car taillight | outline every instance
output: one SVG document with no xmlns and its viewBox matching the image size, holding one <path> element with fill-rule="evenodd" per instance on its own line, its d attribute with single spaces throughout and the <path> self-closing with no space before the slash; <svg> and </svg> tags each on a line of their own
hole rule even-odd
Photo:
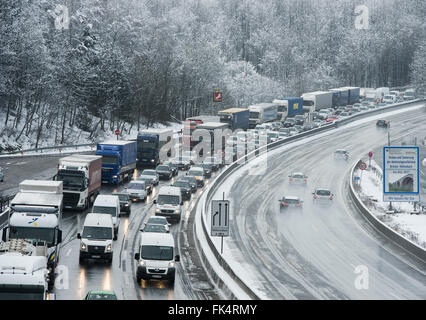
<svg viewBox="0 0 426 320">
<path fill-rule="evenodd" d="M 314 195 L 314 199 L 317 199 L 317 195 L 315 193 Z"/>
<path fill-rule="evenodd" d="M 286 206 L 288 204 L 284 202 L 280 203 L 284 206 Z"/>
<path fill-rule="evenodd" d="M 330 197 L 330 200 L 334 199 L 333 198 L 332 194 Z"/>
<path fill-rule="evenodd" d="M 298 207 L 301 207 L 301 204 L 299 203 L 295 205 Z"/>
<path fill-rule="evenodd" d="M 294 180 L 291 178 L 288 180 L 291 182 Z"/>
<path fill-rule="evenodd" d="M 304 181 L 305 182 L 308 180 L 305 178 Z"/>
</svg>

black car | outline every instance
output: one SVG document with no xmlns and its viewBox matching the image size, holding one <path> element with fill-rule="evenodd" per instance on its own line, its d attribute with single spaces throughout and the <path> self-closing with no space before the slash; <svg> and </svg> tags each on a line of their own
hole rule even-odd
<svg viewBox="0 0 426 320">
<path fill-rule="evenodd" d="M 283 124 L 283 127 L 287 128 L 289 127 L 293 127 L 295 124 L 295 119 L 293 118 L 287 118 Z"/>
<path fill-rule="evenodd" d="M 296 115 L 294 119 L 295 119 L 295 124 L 298 125 L 302 125 L 304 124 L 304 120 L 305 120 L 303 116 L 301 115 Z"/>
<path fill-rule="evenodd" d="M 112 195 L 114 195 L 118 196 L 120 204 L 120 212 L 124 212 L 128 214 L 132 213 L 131 212 L 131 206 L 132 202 L 128 194 L 126 193 L 112 193 Z"/>
<path fill-rule="evenodd" d="M 385 120 L 379 120 L 376 122 L 376 126 L 381 127 L 387 128 L 389 125 L 389 123 Z"/>
<path fill-rule="evenodd" d="M 178 170 L 179 170 L 177 166 L 178 165 L 176 165 L 170 161 L 167 162 L 163 164 L 169 166 L 172 172 L 172 176 L 174 176 L 178 175 Z"/>
<path fill-rule="evenodd" d="M 159 165 L 156 167 L 156 171 L 159 176 L 160 179 L 164 179 L 169 180 L 173 177 L 173 174 L 171 168 L 167 165 Z"/>
<path fill-rule="evenodd" d="M 188 181 L 191 187 L 191 192 L 194 193 L 197 191 L 197 182 L 195 177 L 191 176 L 184 176 L 178 180 Z"/>
<path fill-rule="evenodd" d="M 203 164 L 205 163 L 198 165 L 203 168 L 204 172 L 204 177 L 207 178 L 211 178 L 212 172 L 212 165 L 210 164 Z"/>
<path fill-rule="evenodd" d="M 218 160 L 214 157 L 206 157 L 203 162 L 203 164 L 205 164 L 209 165 L 211 170 L 215 172 L 216 171 L 219 169 L 219 165 Z"/>
<path fill-rule="evenodd" d="M 188 159 L 188 157 L 185 157 L 179 156 L 174 158 L 170 161 L 175 165 L 176 165 L 179 170 L 189 170 L 191 166 L 190 159 Z"/>
<path fill-rule="evenodd" d="M 176 181 L 172 184 L 172 186 L 177 187 L 179 187 L 181 191 L 181 195 L 183 200 L 190 200 L 191 198 L 192 189 L 191 186 L 190 182 L 189 182 L 185 180 L 181 179 Z"/>
</svg>

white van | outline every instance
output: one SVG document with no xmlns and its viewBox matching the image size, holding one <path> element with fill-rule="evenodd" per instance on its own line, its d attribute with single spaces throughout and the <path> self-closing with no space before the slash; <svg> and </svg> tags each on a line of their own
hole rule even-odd
<svg viewBox="0 0 426 320">
<path fill-rule="evenodd" d="M 105 259 L 111 264 L 113 256 L 113 240 L 117 240 L 114 234 L 114 227 L 111 215 L 98 213 L 88 213 L 84 222 L 82 234 L 78 233 L 76 238 L 80 239 L 80 248 L 79 263 L 83 264 L 86 259 Z"/>
<path fill-rule="evenodd" d="M 157 197 L 158 198 L 153 201 L 156 205 L 155 216 L 164 216 L 169 220 L 173 220 L 177 222 L 180 222 L 182 210 L 183 201 L 181 195 L 181 191 L 179 187 L 168 186 L 164 186 L 160 188 Z"/>
<path fill-rule="evenodd" d="M 180 262 L 180 255 L 175 255 L 175 245 L 173 236 L 169 233 L 141 233 L 140 245 L 138 251 L 134 256 L 137 261 L 136 279 L 139 284 L 141 280 L 158 279 L 162 279 L 169 280 L 170 284 L 173 285 L 175 280 L 175 262 Z"/>
<path fill-rule="evenodd" d="M 120 212 L 120 202 L 118 196 L 112 195 L 99 195 L 96 199 L 93 205 L 92 212 L 93 213 L 109 214 L 112 216 L 112 220 L 114 225 L 114 234 L 117 236 L 120 222 L 119 216 Z"/>
</svg>

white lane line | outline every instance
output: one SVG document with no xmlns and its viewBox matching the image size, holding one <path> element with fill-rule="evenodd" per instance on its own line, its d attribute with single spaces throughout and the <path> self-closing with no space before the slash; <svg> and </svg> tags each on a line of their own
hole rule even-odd
<svg viewBox="0 0 426 320">
<path fill-rule="evenodd" d="M 66 255 L 67 257 L 70 256 L 70 255 L 72 251 L 71 247 L 67 252 Z"/>
</svg>

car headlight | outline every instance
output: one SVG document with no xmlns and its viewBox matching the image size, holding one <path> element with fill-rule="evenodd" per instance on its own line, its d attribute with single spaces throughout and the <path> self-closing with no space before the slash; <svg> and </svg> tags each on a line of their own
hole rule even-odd
<svg viewBox="0 0 426 320">
<path fill-rule="evenodd" d="M 127 203 L 124 205 L 127 207 L 130 205 Z"/>
<path fill-rule="evenodd" d="M 152 164 L 155 160 L 153 159 L 151 159 Z"/>
<path fill-rule="evenodd" d="M 180 212 L 180 210 L 178 209 L 174 211 L 176 212 L 174 213 L 179 214 Z"/>
<path fill-rule="evenodd" d="M 106 246 L 106 251 L 109 252 L 111 252 L 112 248 L 111 244 L 108 244 L 107 248 Z"/>
<path fill-rule="evenodd" d="M 115 179 L 119 177 L 116 175 L 113 176 L 114 180 Z"/>
<path fill-rule="evenodd" d="M 161 210 L 160 209 L 156 209 L 155 212 L 157 213 L 161 213 Z"/>
<path fill-rule="evenodd" d="M 174 268 L 175 264 L 173 261 L 169 262 L 168 268 L 169 267 L 170 268 Z"/>
<path fill-rule="evenodd" d="M 81 245 L 81 249 L 82 251 L 86 251 L 87 249 L 87 247 L 85 243 L 82 243 Z"/>
<path fill-rule="evenodd" d="M 140 266 L 145 266 L 145 261 L 144 260 L 140 260 L 139 263 Z"/>
</svg>

